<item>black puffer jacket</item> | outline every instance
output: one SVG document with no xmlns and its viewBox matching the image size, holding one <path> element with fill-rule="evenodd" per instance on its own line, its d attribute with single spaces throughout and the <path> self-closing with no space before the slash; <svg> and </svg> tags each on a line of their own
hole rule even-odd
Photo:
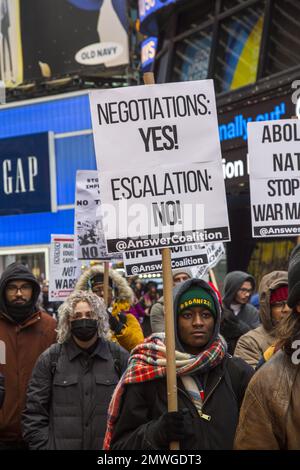
<svg viewBox="0 0 300 470">
<path fill-rule="evenodd" d="M 203 384 L 205 398 L 203 404 L 203 413 L 211 417 L 210 421 L 200 417 L 180 378 L 177 379 L 178 399 L 178 410 L 186 408 L 190 411 L 190 427 L 194 432 L 193 436 L 179 443 L 181 449 L 221 450 L 232 449 L 235 432 L 238 423 L 239 411 L 247 385 L 254 372 L 252 368 L 242 360 L 226 355 L 222 362 L 216 367 L 201 375 L 196 373 L 192 375 Z M 114 427 L 111 443 L 111 450 L 124 450 L 155 449 L 155 435 L 153 435 L 151 424 L 157 421 L 161 415 L 167 411 L 167 397 L 166 380 L 163 378 L 141 383 L 127 385 L 122 399 L 119 415 Z M 206 347 L 210 346 L 218 334 L 220 322 L 220 307 L 214 291 L 203 281 L 194 279 L 182 283 L 174 289 L 174 305 L 176 350 L 185 351 L 179 340 L 177 328 L 177 307 L 180 296 L 194 284 L 208 291 L 213 298 L 218 315 L 212 337 Z"/>
<path fill-rule="evenodd" d="M 27 401 L 22 423 L 24 438 L 29 445 L 30 449 L 65 450 L 101 450 L 106 427 L 108 406 L 113 392 L 119 380 L 127 365 L 128 353 L 117 344 L 99 340 L 96 348 L 90 356 L 77 347 L 72 339 L 61 345 L 53 345 L 41 355 L 34 369 L 27 393 Z"/>
</svg>

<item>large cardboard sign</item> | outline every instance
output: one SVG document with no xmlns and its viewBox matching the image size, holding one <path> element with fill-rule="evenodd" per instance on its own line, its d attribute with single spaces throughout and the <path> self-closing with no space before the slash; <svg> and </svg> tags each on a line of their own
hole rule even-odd
<svg viewBox="0 0 300 470">
<path fill-rule="evenodd" d="M 103 206 L 103 223 L 108 252 L 134 250 L 154 247 L 158 248 L 195 243 L 226 241 L 230 239 L 217 121 L 217 117 L 213 84 L 211 80 L 186 82 L 107 90 L 101 90 L 90 92 L 90 100 L 97 165 L 101 173 L 100 189 Z"/>
<path fill-rule="evenodd" d="M 252 227 L 253 237 L 270 237 L 299 236 L 300 232 L 300 153 L 299 149 L 300 135 L 300 122 L 296 120 L 282 120 L 277 122 L 272 121 L 248 123 L 248 132 L 251 207 Z"/>
<path fill-rule="evenodd" d="M 76 282 L 81 273 L 81 263 L 74 259 L 74 235 L 51 235 L 50 260 L 49 298 L 50 301 L 63 301 L 73 292 Z"/>
</svg>

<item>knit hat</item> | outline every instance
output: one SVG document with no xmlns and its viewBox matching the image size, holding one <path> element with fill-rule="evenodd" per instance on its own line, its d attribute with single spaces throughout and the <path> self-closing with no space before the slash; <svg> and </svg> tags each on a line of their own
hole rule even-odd
<svg viewBox="0 0 300 470">
<path fill-rule="evenodd" d="M 180 268 L 172 270 L 172 276 L 173 278 L 179 274 L 186 274 L 191 280 L 193 277 L 193 276 L 192 272 L 190 268 Z"/>
<path fill-rule="evenodd" d="M 104 280 L 104 274 L 102 273 L 98 273 L 90 279 L 90 287 L 92 288 L 97 284 L 103 284 Z M 109 276 L 109 286 L 112 287 L 113 287 L 112 279 Z"/>
<path fill-rule="evenodd" d="M 292 251 L 290 257 L 288 269 L 288 290 L 289 288 L 288 303 L 290 308 L 296 307 L 295 306 L 300 299 L 300 243 Z"/>
<path fill-rule="evenodd" d="M 187 309 L 191 307 L 204 307 L 210 310 L 216 320 L 217 314 L 216 309 L 213 298 L 208 291 L 200 287 L 193 286 L 182 294 L 179 299 L 178 306 L 178 314 Z"/>
<path fill-rule="evenodd" d="M 277 302 L 286 301 L 288 298 L 288 286 L 281 286 L 271 292 L 270 299 L 270 305 L 271 305 Z"/>
</svg>

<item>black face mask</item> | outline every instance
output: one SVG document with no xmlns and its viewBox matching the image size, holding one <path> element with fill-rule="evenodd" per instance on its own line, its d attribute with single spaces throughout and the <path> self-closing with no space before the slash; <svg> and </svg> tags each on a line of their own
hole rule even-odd
<svg viewBox="0 0 300 470">
<path fill-rule="evenodd" d="M 97 320 L 93 319 L 78 319 L 80 320 L 75 320 L 71 322 L 71 333 L 78 339 L 82 341 L 89 341 L 96 334 L 98 329 Z"/>
</svg>

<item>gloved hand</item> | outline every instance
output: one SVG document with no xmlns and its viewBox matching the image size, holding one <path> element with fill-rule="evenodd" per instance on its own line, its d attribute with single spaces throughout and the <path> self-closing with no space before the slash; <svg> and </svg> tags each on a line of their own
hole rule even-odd
<svg viewBox="0 0 300 470">
<path fill-rule="evenodd" d="M 109 317 L 109 324 L 111 329 L 115 334 L 119 335 L 126 324 L 126 315 L 121 313 L 117 316 L 113 316 L 109 310 L 107 310 Z"/>
<path fill-rule="evenodd" d="M 149 441 L 154 443 L 158 447 L 163 447 L 168 446 L 169 443 L 173 441 L 180 441 L 187 438 L 193 434 L 192 419 L 192 415 L 188 409 L 183 409 L 176 412 L 167 412 L 162 415 L 158 420 L 150 424 L 148 428 L 148 437 Z"/>
</svg>

